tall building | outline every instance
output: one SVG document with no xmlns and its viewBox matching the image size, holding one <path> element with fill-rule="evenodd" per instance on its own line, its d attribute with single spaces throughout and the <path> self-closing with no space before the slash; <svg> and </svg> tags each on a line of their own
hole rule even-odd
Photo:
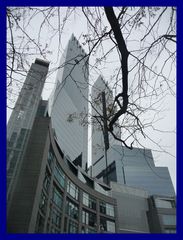
<svg viewBox="0 0 183 240">
<path fill-rule="evenodd" d="M 40 100 L 41 90 L 37 93 L 37 80 L 32 85 L 32 91 L 31 96 L 27 96 L 31 103 L 34 97 L 36 102 L 32 109 L 31 120 L 27 126 L 28 137 L 18 140 L 22 145 L 23 152 L 16 179 L 12 184 L 11 199 L 8 203 L 7 220 L 7 233 L 128 233 L 175 232 L 176 225 L 175 221 L 175 205 L 173 205 L 173 198 L 168 197 L 168 201 L 172 202 L 171 209 L 169 203 L 165 203 L 167 196 L 151 196 L 148 191 L 139 188 L 147 179 L 148 172 L 144 165 L 145 161 L 142 157 L 142 152 L 139 156 L 137 148 L 133 158 L 129 153 L 129 159 L 126 159 L 127 165 L 125 170 L 124 165 L 120 165 L 121 157 L 114 154 L 114 152 L 110 152 L 112 148 L 108 150 L 109 165 L 106 170 L 102 157 L 94 163 L 95 174 L 99 174 L 98 178 L 94 178 L 88 175 L 85 170 L 88 143 L 87 138 L 87 123 L 81 118 L 87 108 L 88 82 L 88 70 L 82 76 L 85 64 L 85 60 L 77 57 L 85 56 L 76 39 L 72 36 L 62 59 L 57 76 L 56 86 L 49 100 L 49 108 L 50 114 L 48 114 L 48 108 L 47 101 Z M 43 68 L 46 74 L 48 67 L 48 63 L 38 60 L 34 64 L 38 64 L 39 70 Z M 142 176 L 138 184 L 134 187 L 126 184 L 132 180 L 138 182 L 140 167 Z M 19 120 L 20 129 L 23 129 L 25 119 L 22 116 Z M 110 186 L 105 183 L 105 177 L 107 173 L 110 180 Z M 161 201 L 159 205 L 155 205 L 155 198 L 159 197 Z M 17 119 L 15 118 L 9 126 L 17 123 Z M 147 184 L 149 191 L 150 183 L 155 179 L 150 177 L 151 181 Z M 153 166 L 153 160 L 150 158 L 149 163 Z M 151 158 L 151 152 L 147 151 L 147 155 Z M 80 88 L 76 88 L 77 84 L 81 84 Z M 161 209 L 163 206 L 169 209 Z M 115 151 L 119 150 L 117 145 Z M 60 68 L 63 63 L 64 68 Z M 122 174 L 120 171 L 122 166 Z"/>
<path fill-rule="evenodd" d="M 8 122 L 7 131 L 7 180 L 8 200 L 13 190 L 13 186 L 16 180 L 16 178 L 26 146 L 29 136 L 35 117 L 41 97 L 41 95 L 46 77 L 48 71 L 49 63 L 40 59 L 36 59 L 35 62 L 31 66 L 17 100 L 13 111 Z"/>
<path fill-rule="evenodd" d="M 99 76 L 92 87 L 92 117 L 93 115 L 92 124 L 92 165 L 100 159 L 104 154 L 104 134 L 102 129 L 103 125 L 103 123 L 101 120 L 101 116 L 103 116 L 102 92 L 105 92 L 106 112 L 108 116 L 114 111 L 113 100 L 113 95 L 112 91 L 108 85 L 105 81 L 102 76 Z M 113 145 L 118 142 L 114 139 L 114 138 L 109 132 L 108 134 L 109 142 L 109 146 Z M 114 132 L 117 137 L 120 137 L 121 133 L 120 128 L 115 126 L 114 131 Z"/>
<path fill-rule="evenodd" d="M 79 43 L 76 38 L 72 35 L 61 59 L 56 79 L 56 86 L 49 100 L 49 113 L 51 117 L 52 121 L 52 125 L 55 130 L 56 135 L 58 143 L 65 155 L 68 155 L 73 162 L 74 160 L 78 164 L 85 170 L 87 162 L 88 134 L 88 67 L 86 54 Z"/>
<path fill-rule="evenodd" d="M 115 140 L 109 132 L 109 149 L 107 150 L 107 154 L 104 154 L 104 135 L 100 125 L 95 121 L 93 121 L 92 128 L 92 176 L 97 178 L 106 183 L 109 181 L 112 181 L 132 187 L 143 189 L 148 192 L 149 196 L 154 194 L 168 196 L 175 196 L 174 188 L 170 177 L 169 172 L 167 167 L 157 167 L 155 166 L 151 150 L 145 149 L 134 148 L 131 150 L 125 147 L 121 146 L 120 142 Z M 93 104 L 92 115 L 96 116 L 99 115 L 103 116 L 103 106 L 101 98 L 101 95 L 103 91 L 105 92 L 106 104 L 106 109 L 109 116 L 110 110 L 113 105 L 113 97 L 112 92 L 101 76 L 100 76 L 93 85 L 92 90 L 92 102 Z M 114 133 L 120 138 L 120 127 L 118 127 L 119 123 L 114 128 Z"/>
<path fill-rule="evenodd" d="M 12 199 L 7 218 L 7 231 L 10 233 L 113 233 L 117 232 L 117 225 L 116 200 L 108 195 L 110 188 L 104 184 L 96 181 L 88 176 L 84 170 L 78 166 L 76 166 L 64 155 L 57 142 L 56 136 L 51 124 L 51 118 L 44 116 L 35 117 L 35 119 L 20 171 L 18 180 L 15 185 L 15 190 L 13 194 Z"/>
</svg>

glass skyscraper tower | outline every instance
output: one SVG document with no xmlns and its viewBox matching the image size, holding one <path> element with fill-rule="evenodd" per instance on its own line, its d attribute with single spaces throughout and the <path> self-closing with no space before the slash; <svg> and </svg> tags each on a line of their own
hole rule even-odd
<svg viewBox="0 0 183 240">
<path fill-rule="evenodd" d="M 61 59 L 56 79 L 56 85 L 53 91 L 49 100 L 49 113 L 51 117 L 52 121 L 52 125 L 55 130 L 57 141 L 65 156 L 69 157 L 73 161 L 85 169 L 87 162 L 88 134 L 88 67 L 86 54 L 75 37 L 72 35 Z"/>
<path fill-rule="evenodd" d="M 8 125 L 8 180 L 11 180 L 11 201 L 8 201 L 7 222 L 7 233 L 14 233 L 145 233 L 172 233 L 176 231 L 176 214 L 174 194 L 167 169 L 155 167 L 150 150 L 135 149 L 131 151 L 113 143 L 113 145 L 109 136 L 110 147 L 107 152 L 108 162 L 107 168 L 103 157 L 93 163 L 93 174 L 98 178 L 93 178 L 84 171 L 87 162 L 88 134 L 87 114 L 88 110 L 88 67 L 86 55 L 76 39 L 72 36 L 62 57 L 58 71 L 55 88 L 49 100 L 49 115 L 46 101 L 40 100 L 43 86 L 48 69 L 48 63 L 38 59 L 32 65 Z M 100 77 L 93 89 L 99 90 L 96 95 L 97 112 L 101 111 L 100 106 L 100 90 L 106 90 L 107 108 L 113 99 L 109 88 L 104 89 L 98 85 L 106 86 Z M 96 130 L 96 135 L 100 136 L 96 142 L 102 142 L 103 133 Z M 168 178 L 166 182 L 157 177 L 153 176 L 153 171 L 162 178 Z M 107 174 L 110 181 L 110 186 L 105 184 Z M 165 196 L 150 196 L 161 192 Z M 11 170 L 13 174 L 10 179 Z M 174 197 L 165 197 L 170 195 Z"/>
<path fill-rule="evenodd" d="M 114 110 L 113 101 L 113 95 L 112 91 L 108 85 L 105 81 L 102 76 L 99 76 L 92 87 L 92 105 L 93 103 L 92 114 L 93 118 L 92 123 L 92 164 L 93 164 L 101 158 L 104 154 L 104 136 L 101 125 L 99 124 L 98 120 L 101 122 L 101 123 L 103 127 L 103 123 L 101 120 L 95 118 L 103 116 L 102 91 L 103 92 L 105 92 L 106 110 L 107 114 L 109 115 L 113 107 L 113 111 Z M 109 133 L 108 132 L 109 141 L 109 145 L 112 145 L 119 142 L 115 140 L 113 136 Z M 115 127 L 114 130 L 114 134 L 118 137 L 120 138 L 121 132 L 119 127 Z"/>
<path fill-rule="evenodd" d="M 124 184 L 131 187 L 141 188 L 148 192 L 149 195 L 157 194 L 161 194 L 165 196 L 175 196 L 175 192 L 170 176 L 169 172 L 167 167 L 157 167 L 155 166 L 151 150 L 147 149 L 134 148 L 131 150 L 121 145 L 121 143 L 113 138 L 113 137 L 109 132 L 109 148 L 106 155 L 104 153 L 104 135 L 101 127 L 94 118 L 92 126 L 92 177 L 96 177 L 102 181 L 108 184 L 108 180 L 116 182 L 120 184 Z M 101 76 L 96 80 L 96 81 L 92 87 L 92 101 L 94 108 L 92 111 L 92 115 L 103 115 L 102 107 L 101 93 L 105 90 L 106 106 L 106 110 L 110 109 L 110 107 L 113 103 L 113 99 L 112 92 Z M 120 138 L 120 127 L 116 126 L 115 125 L 114 130 L 115 135 Z M 107 160 L 105 159 L 107 154 Z"/>
<path fill-rule="evenodd" d="M 16 179 L 17 173 L 19 169 L 24 152 L 26 148 L 26 144 L 33 124 L 38 107 L 40 101 L 43 88 L 48 71 L 49 63 L 40 59 L 36 59 L 34 64 L 32 64 L 15 105 L 14 109 L 12 113 L 8 122 L 7 131 L 7 186 L 8 196 L 12 192 L 12 188 Z"/>
</svg>

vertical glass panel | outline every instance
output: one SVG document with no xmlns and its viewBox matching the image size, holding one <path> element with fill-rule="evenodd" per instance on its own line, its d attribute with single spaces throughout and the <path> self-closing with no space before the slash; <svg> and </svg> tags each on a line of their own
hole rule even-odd
<svg viewBox="0 0 183 240">
<path fill-rule="evenodd" d="M 104 214 L 106 214 L 106 206 L 104 202 L 100 202 L 100 212 Z"/>
<path fill-rule="evenodd" d="M 46 212 L 47 202 L 47 198 L 44 192 L 42 190 L 40 202 L 39 205 L 39 207 L 42 213 L 45 214 Z"/>
<path fill-rule="evenodd" d="M 78 233 L 78 224 L 71 220 L 69 220 L 68 231 L 68 233 Z"/>
<path fill-rule="evenodd" d="M 56 186 L 53 186 L 53 201 L 58 207 L 62 208 L 63 198 L 62 194 Z"/>
<path fill-rule="evenodd" d="M 44 221 L 45 221 L 44 217 L 41 216 L 40 213 L 38 213 L 36 223 L 36 227 L 35 232 L 39 233 L 43 233 L 44 229 Z"/>
<path fill-rule="evenodd" d="M 85 206 L 89 206 L 89 195 L 87 193 L 83 192 L 83 203 Z"/>
<path fill-rule="evenodd" d="M 82 223 L 89 225 L 88 224 L 88 213 L 86 211 L 82 211 Z"/>
<path fill-rule="evenodd" d="M 53 208 L 51 212 L 51 220 L 54 225 L 58 227 L 60 227 L 61 223 L 61 212 L 60 212 L 57 210 Z"/>
<path fill-rule="evenodd" d="M 114 234 L 115 230 L 115 223 L 111 221 L 107 221 L 107 231 L 109 232 L 113 232 Z"/>
<path fill-rule="evenodd" d="M 50 146 L 50 149 L 48 153 L 48 163 L 51 169 L 52 169 L 54 160 L 54 156 L 52 148 Z"/>
<path fill-rule="evenodd" d="M 78 200 L 78 195 L 79 191 L 78 187 L 74 184 L 68 179 L 67 186 L 67 191 L 71 196 L 77 200 Z"/>
<path fill-rule="evenodd" d="M 88 211 L 83 210 L 82 213 L 82 223 L 83 223 L 92 227 L 95 227 L 96 225 L 96 214 L 93 213 Z"/>
<path fill-rule="evenodd" d="M 72 218 L 78 220 L 79 213 L 78 206 L 69 200 L 67 200 L 67 214 Z"/>
<path fill-rule="evenodd" d="M 9 168 L 7 173 L 10 175 L 13 173 L 16 167 L 18 160 L 20 156 L 20 151 L 16 150 L 13 151 L 12 159 L 11 157 Z"/>
<path fill-rule="evenodd" d="M 56 164 L 54 171 L 54 175 L 60 185 L 64 188 L 65 184 L 65 175 L 62 170 L 57 161 Z"/>
<path fill-rule="evenodd" d="M 110 204 L 106 203 L 106 214 L 110 216 L 114 217 L 114 206 Z"/>
<path fill-rule="evenodd" d="M 51 176 L 46 168 L 45 175 L 43 183 L 43 186 L 46 191 L 47 193 L 48 191 L 50 186 Z"/>
<path fill-rule="evenodd" d="M 88 207 L 92 209 L 96 210 L 96 199 L 94 198 L 90 195 L 84 192 L 83 193 L 83 204 Z"/>
<path fill-rule="evenodd" d="M 15 132 L 13 132 L 10 139 L 8 146 L 8 147 L 12 147 L 14 145 L 17 135 L 17 133 Z"/>
<path fill-rule="evenodd" d="M 104 231 L 109 232 L 113 232 L 114 234 L 115 230 L 115 222 L 103 217 L 101 217 L 100 220 L 100 231 L 102 232 L 106 232 Z"/>
<path fill-rule="evenodd" d="M 104 202 L 100 202 L 100 212 L 107 215 L 114 217 L 114 206 L 110 204 Z"/>
</svg>

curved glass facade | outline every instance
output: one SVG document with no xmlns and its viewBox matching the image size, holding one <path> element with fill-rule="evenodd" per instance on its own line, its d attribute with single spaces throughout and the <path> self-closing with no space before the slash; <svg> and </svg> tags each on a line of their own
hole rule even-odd
<svg viewBox="0 0 183 240">
<path fill-rule="evenodd" d="M 61 156 L 54 152 L 57 147 L 52 137 L 47 155 L 46 163 L 39 202 L 39 207 L 37 212 L 35 232 L 40 233 L 112 233 L 116 232 L 116 218 L 115 209 L 116 203 L 114 199 L 100 193 L 94 189 L 96 184 L 102 188 L 104 192 L 107 190 L 97 183 L 88 185 L 80 180 L 78 178 L 69 168 L 68 159 L 62 159 Z M 94 181 L 83 172 L 85 179 L 88 177 L 88 181 Z M 78 173 L 82 174 L 81 169 L 77 169 Z"/>
</svg>

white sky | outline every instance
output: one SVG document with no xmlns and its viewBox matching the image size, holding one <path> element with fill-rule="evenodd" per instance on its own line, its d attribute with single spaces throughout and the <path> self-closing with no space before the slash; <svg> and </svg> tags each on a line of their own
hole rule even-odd
<svg viewBox="0 0 183 240">
<path fill-rule="evenodd" d="M 171 96 L 166 96 L 161 106 L 167 111 L 161 112 L 159 118 L 162 120 L 156 123 L 157 128 L 166 131 L 163 133 L 159 132 L 152 129 L 147 129 L 146 131 L 153 139 L 161 144 L 170 154 L 162 153 L 154 151 L 153 152 L 154 159 L 156 166 L 168 166 L 172 180 L 176 192 L 176 157 L 172 157 L 176 155 L 176 136 L 175 132 L 176 128 L 176 98 Z M 61 46 L 58 46 L 58 34 L 49 44 L 49 49 L 52 53 L 47 56 L 47 58 L 50 62 L 50 72 L 46 81 L 42 96 L 44 99 L 48 99 L 52 90 L 54 86 L 56 75 L 56 71 L 52 71 L 58 66 L 61 55 L 63 52 L 72 33 L 79 39 L 82 34 L 86 34 L 87 28 L 87 24 L 85 20 L 81 14 L 74 14 L 67 23 L 61 36 Z M 27 31 L 32 38 L 36 39 L 39 27 L 43 18 L 38 15 L 33 19 Z M 117 62 L 119 61 L 114 58 L 111 60 L 112 64 L 110 63 L 104 67 L 102 71 L 105 79 L 109 81 L 112 69 Z M 46 44 L 51 33 L 50 29 L 44 29 L 41 33 L 41 43 L 42 45 Z M 147 148 L 154 149 L 154 144 L 146 139 L 141 139 L 141 143 L 147 147 Z M 35 54 L 34 56 L 27 56 L 30 63 L 34 61 L 36 57 L 42 58 L 40 56 Z M 90 83 L 93 83 L 97 78 L 97 74 L 92 74 L 92 77 L 90 74 Z M 134 44 L 140 44 L 132 41 L 133 42 L 129 42 L 129 50 L 133 49 Z M 7 109 L 7 121 L 11 113 L 11 109 Z M 57 23 L 56 19 L 52 21 L 52 25 L 56 27 Z M 134 35 L 135 40 L 138 36 L 139 32 Z M 88 52 L 87 46 L 84 46 L 85 51 Z M 15 34 L 19 35 L 18 30 Z M 82 43 L 82 39 L 79 41 Z M 174 133 L 171 131 L 174 130 Z M 165 21 L 166 24 L 166 18 Z"/>
</svg>

